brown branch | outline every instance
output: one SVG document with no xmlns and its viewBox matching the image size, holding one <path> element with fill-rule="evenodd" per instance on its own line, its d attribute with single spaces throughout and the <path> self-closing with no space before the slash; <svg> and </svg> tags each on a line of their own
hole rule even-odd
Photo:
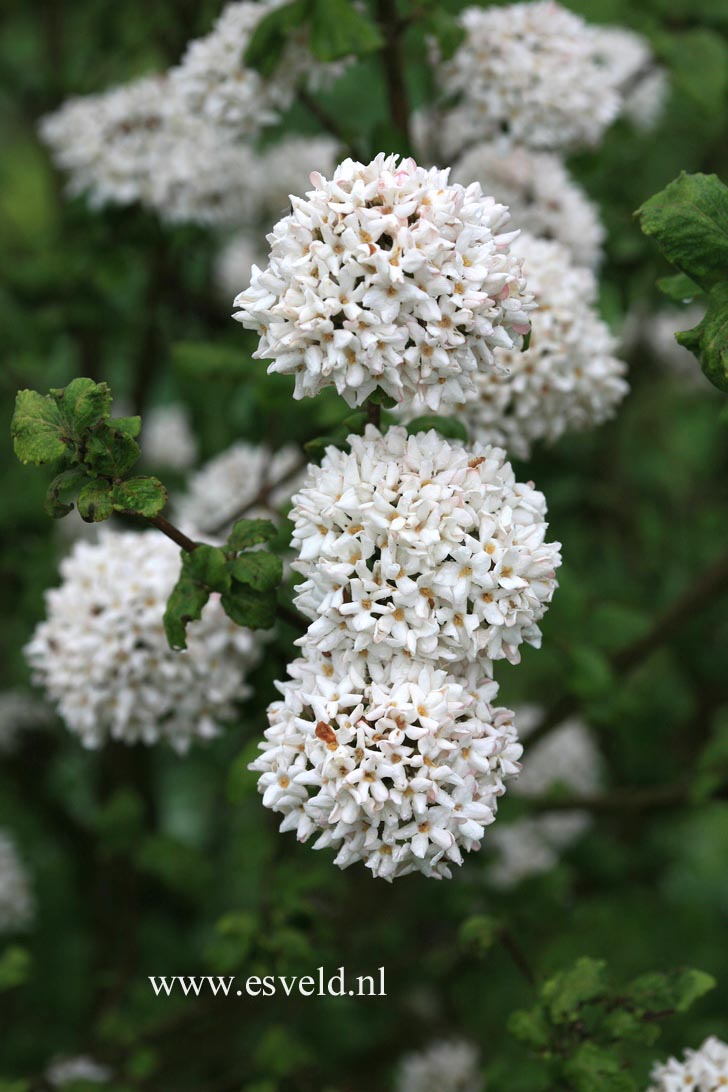
<svg viewBox="0 0 728 1092">
<path fill-rule="evenodd" d="M 512 961 L 524 979 L 532 986 L 536 984 L 537 979 L 522 948 L 508 928 L 503 928 L 500 933 L 500 940 Z"/>
<path fill-rule="evenodd" d="M 405 62 L 403 46 L 404 25 L 399 18 L 394 0 L 377 0 L 377 17 L 384 41 L 381 54 L 391 118 L 402 143 L 400 150 L 403 154 L 411 154 L 410 120 L 410 111 L 405 76 Z"/>
<path fill-rule="evenodd" d="M 367 416 L 367 423 L 373 425 L 381 432 L 381 418 L 382 408 L 380 403 L 374 401 L 370 398 L 364 402 L 363 407 Z"/>
<path fill-rule="evenodd" d="M 683 592 L 660 614 L 646 633 L 615 652 L 609 658 L 610 666 L 616 676 L 627 675 L 637 668 L 657 649 L 667 642 L 684 626 L 686 618 L 690 619 L 714 602 L 719 594 L 728 590 L 728 552 L 721 556 L 699 577 L 697 581 Z M 564 695 L 553 704 L 534 731 L 528 737 L 529 747 L 541 739 L 579 708 L 579 699 L 572 695 Z"/>
<path fill-rule="evenodd" d="M 162 515 L 149 518 L 149 522 L 155 527 L 187 552 L 191 552 L 195 550 L 199 544 L 192 540 Z"/>
</svg>

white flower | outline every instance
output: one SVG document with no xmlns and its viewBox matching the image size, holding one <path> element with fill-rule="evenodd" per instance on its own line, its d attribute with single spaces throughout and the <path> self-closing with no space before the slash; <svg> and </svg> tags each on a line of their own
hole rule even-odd
<svg viewBox="0 0 728 1092">
<path fill-rule="evenodd" d="M 406 1056 L 401 1063 L 394 1092 L 482 1092 L 485 1086 L 484 1082 L 478 1071 L 479 1061 L 478 1051 L 469 1043 L 457 1041 L 436 1042 L 425 1050 Z"/>
<path fill-rule="evenodd" d="M 559 157 L 547 152 L 532 152 L 525 148 L 509 148 L 496 144 L 476 144 L 467 150 L 453 169 L 454 179 L 466 185 L 478 180 L 484 190 L 509 207 L 514 225 L 539 238 L 556 240 L 570 250 L 575 264 L 594 268 L 599 264 L 605 232 L 596 207 L 581 187 L 573 180 Z"/>
<path fill-rule="evenodd" d="M 597 55 L 613 85 L 623 99 L 622 111 L 639 129 L 648 130 L 654 127 L 664 107 L 669 87 L 666 71 L 655 63 L 650 45 L 646 38 L 629 28 L 615 26 L 593 27 L 594 38 Z"/>
<path fill-rule="evenodd" d="M 28 928 L 34 916 L 35 908 L 26 869 L 18 854 L 15 844 L 6 831 L 0 830 L 0 933 L 16 932 Z"/>
<path fill-rule="evenodd" d="M 526 744 L 522 771 L 510 791 L 525 798 L 542 796 L 556 787 L 564 787 L 579 795 L 590 795 L 600 786 L 602 773 L 602 760 L 589 729 L 579 720 L 568 720 L 529 749 L 527 739 L 539 721 L 541 711 L 534 707 L 524 707 L 516 711 L 519 736 Z M 493 831 L 488 845 L 495 851 L 495 861 L 489 866 L 489 877 L 494 885 L 503 888 L 514 887 L 527 877 L 548 871 L 557 862 L 559 853 L 581 836 L 591 823 L 588 812 L 564 810 L 500 824 Z"/>
<path fill-rule="evenodd" d="M 326 651 L 348 646 L 367 652 L 368 659 L 389 657 L 397 650 L 422 660 L 450 663 L 477 659 L 487 669 L 489 660 L 519 661 L 522 641 L 539 647 L 541 636 L 537 623 L 545 613 L 556 586 L 554 570 L 560 563 L 559 544 L 546 542 L 545 499 L 531 484 L 518 483 L 502 449 L 476 446 L 471 450 L 447 441 L 434 431 L 408 437 L 404 428 L 390 428 L 384 437 L 370 425 L 363 437 L 350 437 L 351 453 L 329 448 L 320 467 L 311 466 L 305 486 L 294 496 L 292 544 L 300 554 L 293 567 L 306 578 L 298 587 L 297 606 L 313 622 L 300 644 Z"/>
<path fill-rule="evenodd" d="M 252 769 L 260 773 L 259 786 L 264 805 L 284 815 L 280 831 L 295 830 L 301 842 L 316 834 L 315 849 L 334 847 L 339 868 L 362 860 L 375 876 L 390 880 L 416 870 L 434 878 L 450 877 L 450 864 L 462 864 L 462 854 L 479 848 L 485 827 L 492 823 L 507 779 L 516 774 L 521 751 L 509 711 L 491 705 L 498 686 L 481 677 L 476 667 L 456 676 L 398 655 L 380 662 L 350 651 L 320 655 L 314 652 L 288 666 L 292 680 L 278 685 L 284 699 L 269 706 L 270 727 Z"/>
<path fill-rule="evenodd" d="M 525 257 L 524 268 L 535 291 L 538 307 L 533 316 L 531 343 L 524 352 L 497 350 L 496 359 L 501 369 L 477 376 L 479 397 L 461 407 L 460 414 L 472 437 L 482 442 L 499 444 L 516 457 L 527 458 L 535 441 L 555 442 L 567 431 L 589 428 L 608 420 L 628 390 L 624 363 L 615 356 L 616 341 L 596 310 L 597 283 L 591 271 L 573 265 L 567 250 L 558 243 L 521 236 L 514 249 Z"/>
<path fill-rule="evenodd" d="M 32 694 L 19 690 L 7 690 L 0 693 L 0 755 L 13 753 L 23 732 L 46 727 L 53 721 L 53 714 L 47 705 Z"/>
<path fill-rule="evenodd" d="M 499 136 L 528 147 L 558 151 L 596 144 L 620 109 L 620 97 L 606 67 L 600 63 L 593 30 L 581 18 L 551 0 L 533 3 L 518 3 L 502 7 L 468 8 L 459 16 L 466 36 L 452 58 L 441 66 L 441 84 L 446 94 L 460 98 L 454 121 L 463 147 L 468 143 Z"/>
<path fill-rule="evenodd" d="M 186 493 L 174 507 L 182 527 L 195 529 L 200 535 L 222 533 L 244 510 L 247 517 L 260 516 L 270 517 L 271 513 L 288 501 L 300 480 L 300 454 L 294 446 L 288 446 L 273 453 L 266 447 L 239 441 L 208 462 L 189 479 Z"/>
<path fill-rule="evenodd" d="M 653 1067 L 649 1092 L 719 1092 L 728 1086 L 728 1046 L 716 1037 L 712 1036 L 705 1040 L 697 1050 L 686 1049 L 682 1061 L 672 1057 L 664 1064 L 658 1063 Z"/>
<path fill-rule="evenodd" d="M 152 408 L 144 416 L 141 437 L 142 455 L 146 462 L 158 468 L 167 468 L 178 471 L 186 470 L 195 463 L 197 456 L 197 442 L 190 424 L 188 411 L 183 404 L 174 403 Z"/>
<path fill-rule="evenodd" d="M 262 336 L 255 356 L 273 360 L 268 371 L 296 375 L 295 398 L 312 395 L 332 383 L 349 405 L 359 405 L 378 386 L 399 402 L 419 394 L 430 408 L 462 401 L 473 393 L 476 372 L 491 365 L 495 346 L 516 347 L 528 330 L 531 301 L 518 263 L 509 252 L 513 235 L 500 233 L 509 214 L 475 184 L 467 188 L 448 184 L 448 171 L 419 169 L 413 161 L 382 154 L 366 166 L 348 159 L 336 169 L 331 182 L 313 173 L 313 188 L 304 199 L 292 198 L 293 213 L 277 223 L 269 237 L 271 251 L 268 269 L 253 268 L 252 285 L 236 298 L 237 319 Z"/>
<path fill-rule="evenodd" d="M 55 1087 L 62 1087 L 66 1085 L 84 1081 L 96 1084 L 108 1082 L 112 1076 L 111 1070 L 107 1067 L 86 1056 L 59 1058 L 52 1062 L 46 1073 L 46 1080 Z"/>
<path fill-rule="evenodd" d="M 46 593 L 47 617 L 37 628 L 25 652 L 37 683 L 43 685 L 71 731 L 79 735 L 85 747 L 98 747 L 108 739 L 151 744 L 163 738 L 183 752 L 194 738 L 206 739 L 217 735 L 220 722 L 233 716 L 235 703 L 249 694 L 244 675 L 258 662 L 264 638 L 236 625 L 226 617 L 216 595 L 206 605 L 201 619 L 188 627 L 188 651 L 175 653 L 168 647 L 162 623 L 166 602 L 180 571 L 180 550 L 157 532 L 119 532 L 103 529 L 96 543 L 79 542 L 61 564 L 62 585 Z"/>
<path fill-rule="evenodd" d="M 286 0 L 263 0 L 257 3 L 244 0 L 226 5 L 209 35 L 190 42 L 181 63 L 170 73 L 176 92 L 182 97 L 188 110 L 215 124 L 227 127 L 237 134 L 254 135 L 266 126 L 275 123 L 290 105 L 300 84 L 338 76 L 344 67 L 342 62 L 324 66 L 313 58 L 300 34 L 291 37 L 274 74 L 268 79 L 245 65 L 245 54 L 260 21 L 283 4 Z"/>
</svg>

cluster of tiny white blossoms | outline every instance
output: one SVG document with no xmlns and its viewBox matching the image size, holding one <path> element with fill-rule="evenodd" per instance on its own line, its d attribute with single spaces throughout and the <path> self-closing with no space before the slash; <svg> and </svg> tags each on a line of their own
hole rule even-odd
<svg viewBox="0 0 728 1092">
<path fill-rule="evenodd" d="M 531 706 L 516 709 L 519 737 L 525 742 L 525 759 L 523 769 L 510 791 L 525 798 L 541 797 L 557 787 L 566 788 L 579 795 L 591 795 L 600 786 L 603 766 L 599 751 L 587 726 L 577 719 L 566 721 L 532 747 L 528 746 L 528 737 L 540 720 L 541 710 Z M 590 816 L 586 811 L 564 810 L 498 825 L 489 836 L 488 845 L 495 857 L 487 870 L 492 885 L 502 888 L 512 888 L 527 878 L 547 871 L 555 865 L 561 852 L 581 836 L 590 826 Z"/>
<path fill-rule="evenodd" d="M 144 426 L 141 438 L 142 456 L 147 464 L 159 468 L 166 468 L 176 471 L 186 471 L 196 462 L 198 453 L 198 444 L 190 423 L 189 413 L 182 403 L 170 403 L 165 405 L 152 408 L 144 415 Z"/>
<path fill-rule="evenodd" d="M 297 448 L 289 445 L 274 453 L 265 446 L 239 441 L 203 465 L 188 481 L 186 492 L 175 504 L 175 511 L 182 526 L 203 535 L 216 535 L 228 530 L 235 518 L 263 516 L 269 518 L 289 500 L 301 478 L 300 454 Z"/>
<path fill-rule="evenodd" d="M 672 1057 L 667 1062 L 655 1064 L 651 1074 L 651 1084 L 647 1092 L 720 1092 L 728 1086 L 728 1046 L 716 1037 L 712 1036 L 705 1040 L 697 1050 L 686 1049 L 682 1061 Z"/>
<path fill-rule="evenodd" d="M 306 198 L 292 198 L 292 213 L 277 223 L 269 237 L 271 258 L 265 271 L 254 267 L 251 286 L 235 299 L 238 320 L 261 335 L 256 357 L 272 359 L 269 371 L 295 375 L 295 398 L 312 395 L 332 383 L 349 405 L 359 405 L 378 387 L 399 402 L 419 394 L 430 409 L 462 401 L 473 393 L 477 369 L 492 366 L 494 347 L 517 347 L 529 329 L 532 299 L 509 245 L 515 235 L 502 233 L 509 215 L 506 208 L 483 194 L 477 183 L 465 188 L 448 182 L 448 171 L 420 169 L 412 160 L 379 154 L 368 166 L 348 159 L 336 169 L 330 182 L 315 172 Z"/>
<path fill-rule="evenodd" d="M 622 100 L 621 112 L 639 129 L 648 130 L 653 128 L 663 111 L 669 89 L 669 83 L 664 69 L 656 63 L 649 42 L 643 36 L 628 28 L 616 26 L 593 27 L 598 59 L 608 73 Z"/>
<path fill-rule="evenodd" d="M 0 830 L 0 933 L 16 932 L 28 928 L 34 916 L 35 906 L 26 869 L 19 855 L 14 841 L 6 831 Z"/>
<path fill-rule="evenodd" d="M 500 368 L 489 373 L 481 371 L 477 377 L 478 397 L 462 406 L 459 412 L 473 437 L 483 442 L 500 444 L 515 457 L 527 458 L 535 441 L 555 442 L 567 431 L 593 427 L 609 419 L 628 391 L 625 364 L 616 356 L 617 342 L 596 310 L 597 283 L 591 270 L 573 265 L 569 252 L 559 243 L 521 235 L 514 245 L 514 252 L 524 256 L 524 271 L 538 299 L 538 310 L 533 314 L 531 342 L 524 352 L 498 350 L 495 355 Z"/>
<path fill-rule="evenodd" d="M 13 753 L 24 733 L 39 728 L 45 728 L 52 722 L 53 714 L 49 707 L 34 695 L 17 689 L 0 692 L 0 755 Z"/>
<path fill-rule="evenodd" d="M 466 185 L 478 180 L 483 190 L 508 205 L 513 221 L 521 229 L 536 237 L 555 240 L 568 248 L 576 264 L 592 268 L 597 267 L 601 258 L 605 232 L 596 207 L 579 184 L 572 179 L 561 159 L 553 153 L 532 151 L 522 147 L 502 147 L 497 144 L 480 143 L 468 148 L 452 170 L 455 180 Z"/>
<path fill-rule="evenodd" d="M 485 1084 L 479 1072 L 479 1053 L 473 1045 L 463 1041 L 441 1041 L 419 1052 L 408 1055 L 401 1062 L 395 1086 L 395 1092 L 483 1092 Z"/>
<path fill-rule="evenodd" d="M 25 651 L 37 683 L 43 686 L 70 730 L 78 735 L 86 747 L 97 747 L 110 739 L 151 744 L 165 738 L 177 751 L 185 751 L 194 738 L 207 739 L 218 733 L 220 723 L 234 715 L 235 703 L 248 695 L 245 674 L 259 662 L 262 639 L 228 620 L 216 596 L 212 596 L 200 619 L 188 627 L 188 649 L 181 653 L 169 649 L 162 623 L 167 600 L 180 572 L 180 549 L 155 532 L 119 532 L 103 529 L 96 543 L 79 542 L 61 564 L 62 585 L 46 593 L 47 618 L 39 625 Z"/>
<path fill-rule="evenodd" d="M 546 541 L 545 498 L 529 484 L 518 483 L 502 449 L 477 445 L 469 448 L 447 441 L 434 431 L 408 436 L 404 428 L 392 427 L 383 436 L 371 425 L 362 437 L 351 437 L 349 454 L 331 447 L 319 467 L 311 466 L 305 487 L 295 496 L 290 517 L 294 524 L 293 543 L 300 555 L 292 567 L 306 578 L 298 587 L 296 605 L 312 622 L 304 642 L 326 652 L 345 646 L 385 660 L 397 651 L 434 664 L 488 663 L 503 658 L 518 664 L 521 644 L 541 645 L 540 622 L 556 589 L 555 570 L 560 563 L 559 545 Z"/>
</svg>

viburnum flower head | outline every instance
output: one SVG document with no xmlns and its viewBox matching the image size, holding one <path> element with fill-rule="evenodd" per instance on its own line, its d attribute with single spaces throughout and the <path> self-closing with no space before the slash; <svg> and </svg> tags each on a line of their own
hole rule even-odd
<svg viewBox="0 0 728 1092">
<path fill-rule="evenodd" d="M 150 744 L 164 738 L 181 752 L 196 738 L 207 739 L 218 734 L 220 722 L 234 715 L 234 703 L 248 695 L 244 676 L 259 660 L 262 637 L 234 624 L 225 615 L 217 597 L 213 596 L 203 611 L 202 618 L 188 626 L 188 650 L 179 653 L 168 648 L 162 622 L 167 599 L 180 573 L 180 549 L 156 532 L 120 532 L 103 529 L 96 543 L 79 542 L 61 564 L 62 585 L 46 593 L 47 617 L 38 627 L 25 651 L 36 682 L 44 687 L 71 731 L 79 735 L 85 746 L 98 747 L 109 739 Z"/>
<path fill-rule="evenodd" d="M 394 1092 L 482 1092 L 485 1086 L 479 1071 L 479 1058 L 477 1049 L 465 1041 L 437 1041 L 431 1046 L 419 1052 L 408 1055 L 401 1061 Z"/>
<path fill-rule="evenodd" d="M 616 357 L 616 340 L 596 311 L 597 284 L 592 271 L 573 265 L 569 252 L 557 242 L 533 239 L 523 234 L 513 248 L 524 257 L 524 268 L 535 291 L 538 307 L 533 317 L 531 342 L 525 352 L 497 351 L 499 370 L 477 376 L 478 397 L 462 406 L 459 412 L 472 437 L 484 443 L 500 444 L 515 457 L 527 458 L 535 441 L 555 442 L 567 431 L 594 427 L 610 418 L 628 390 L 625 364 Z"/>
<path fill-rule="evenodd" d="M 463 154 L 453 171 L 456 180 L 466 185 L 478 180 L 483 189 L 508 206 L 514 221 L 524 232 L 539 238 L 556 240 L 569 249 L 576 264 L 593 268 L 600 263 L 605 233 L 597 208 L 579 184 L 572 179 L 558 155 L 546 152 L 534 152 L 522 147 L 511 148 L 498 143 L 473 145 Z M 529 280 L 529 287 L 536 290 Z"/>
<path fill-rule="evenodd" d="M 316 836 L 314 848 L 335 848 L 335 862 L 341 869 L 361 860 L 374 875 L 389 880 L 417 870 L 432 878 L 450 878 L 450 865 L 462 863 L 463 853 L 478 849 L 486 826 L 492 822 L 507 779 L 517 772 L 521 750 L 509 711 L 491 705 L 498 685 L 483 678 L 477 667 L 456 676 L 398 654 L 380 661 L 349 651 L 321 655 L 308 648 L 305 657 L 288 666 L 291 680 L 279 685 L 283 698 L 269 706 L 269 726 L 260 756 L 250 767 L 260 773 L 259 786 L 264 805 L 284 815 L 280 831 L 295 830 L 300 841 Z"/>
<path fill-rule="evenodd" d="M 448 182 L 448 171 L 419 168 L 413 160 L 380 154 L 368 165 L 346 159 L 328 181 L 315 172 L 310 176 L 314 188 L 303 198 L 292 198 L 292 213 L 277 223 L 268 238 L 271 248 L 268 268 L 253 268 L 252 284 L 235 299 L 236 319 L 261 335 L 255 356 L 272 360 L 269 371 L 295 375 L 295 398 L 313 395 L 329 384 L 352 406 L 360 404 L 378 387 L 399 402 L 419 394 L 429 408 L 461 402 L 473 393 L 477 370 L 492 367 L 494 347 L 518 348 L 530 327 L 529 314 L 533 306 L 520 265 L 509 249 L 515 233 L 503 233 L 509 211 L 483 194 L 477 182 L 466 188 Z"/>
<path fill-rule="evenodd" d="M 441 84 L 446 95 L 458 97 L 459 104 L 453 112 L 464 148 L 470 143 L 496 137 L 533 148 L 558 151 L 596 144 L 620 110 L 620 95 L 608 70 L 601 62 L 595 42 L 595 32 L 580 17 L 551 0 L 467 9 L 459 16 L 466 37 L 451 59 L 441 66 Z"/>
<path fill-rule="evenodd" d="M 471 449 L 444 439 L 435 431 L 409 436 L 402 427 L 390 428 L 384 436 L 369 425 L 363 437 L 350 437 L 350 452 L 329 448 L 320 466 L 310 466 L 307 482 L 295 497 L 290 517 L 294 524 L 292 544 L 300 556 L 292 566 L 306 578 L 297 588 L 296 606 L 314 622 L 299 644 L 328 652 L 347 647 L 384 660 L 397 652 L 440 664 L 479 660 L 487 669 L 490 661 L 505 658 L 517 664 L 523 641 L 538 647 L 541 637 L 538 626 L 556 589 L 555 570 L 560 563 L 559 544 L 546 541 L 546 499 L 529 483 L 518 483 L 502 449 L 477 445 Z"/>
<path fill-rule="evenodd" d="M 651 1084 L 647 1092 L 721 1092 L 728 1084 L 728 1046 L 716 1037 L 712 1036 L 705 1040 L 697 1050 L 686 1049 L 682 1061 L 672 1057 L 665 1063 L 657 1063 L 653 1068 L 651 1075 Z"/>
</svg>

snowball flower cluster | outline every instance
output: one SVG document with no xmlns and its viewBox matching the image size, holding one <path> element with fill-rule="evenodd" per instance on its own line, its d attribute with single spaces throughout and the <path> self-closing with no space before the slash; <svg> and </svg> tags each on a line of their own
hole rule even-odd
<svg viewBox="0 0 728 1092">
<path fill-rule="evenodd" d="M 655 125 L 664 107 L 669 85 L 665 71 L 655 63 L 649 42 L 643 36 L 628 28 L 615 26 L 592 27 L 598 58 L 622 99 L 622 112 L 638 129 L 649 130 Z"/>
<path fill-rule="evenodd" d="M 452 58 L 440 67 L 443 92 L 460 100 L 453 114 L 464 148 L 467 143 L 498 137 L 536 149 L 562 150 L 595 145 L 620 110 L 620 96 L 607 66 L 601 61 L 594 31 L 578 16 L 550 0 L 466 10 L 459 17 L 466 36 Z"/>
<path fill-rule="evenodd" d="M 348 159 L 336 169 L 330 182 L 315 172 L 311 177 L 314 188 L 303 198 L 292 198 L 292 213 L 278 222 L 269 238 L 271 253 L 267 269 L 253 268 L 252 284 L 235 299 L 238 320 L 261 335 L 256 357 L 272 359 L 269 371 L 295 375 L 295 398 L 311 395 L 332 384 L 349 405 L 360 405 L 378 386 L 397 401 L 419 394 L 430 409 L 463 401 L 473 393 L 477 371 L 492 366 L 494 347 L 519 347 L 530 327 L 529 314 L 533 305 L 518 261 L 509 250 L 514 234 L 502 234 L 509 212 L 483 193 L 477 183 L 466 188 L 448 182 L 448 171 L 420 169 L 413 161 L 380 154 L 368 166 Z"/>
<path fill-rule="evenodd" d="M 214 595 L 199 620 L 188 626 L 188 651 L 175 653 L 168 646 L 162 622 L 167 600 L 180 572 L 180 549 L 155 532 L 119 532 L 103 529 L 96 543 L 79 542 L 61 564 L 62 585 L 46 593 L 47 617 L 37 628 L 25 651 L 37 683 L 42 685 L 72 732 L 78 734 L 86 747 L 97 747 L 109 739 L 152 744 L 162 738 L 183 752 L 194 738 L 210 738 L 218 733 L 219 723 L 233 716 L 235 702 L 247 696 L 246 674 L 259 660 L 261 637 L 231 623 Z"/>
<path fill-rule="evenodd" d="M 624 363 L 616 357 L 616 341 L 596 311 L 597 283 L 591 271 L 573 265 L 568 251 L 556 242 L 533 239 L 524 235 L 514 245 L 514 250 L 525 257 L 524 268 L 538 300 L 538 310 L 533 314 L 531 344 L 522 352 L 499 350 L 495 356 L 501 369 L 477 376 L 478 398 L 463 405 L 460 412 L 471 436 L 483 442 L 501 444 L 514 456 L 528 458 L 532 445 L 538 441 L 554 442 L 566 432 L 591 427 L 607 420 L 628 391 Z"/>
<path fill-rule="evenodd" d="M 146 462 L 155 467 L 181 471 L 189 469 L 196 461 L 198 448 L 197 441 L 191 426 L 188 412 L 183 404 L 172 403 L 152 408 L 144 415 L 144 425 L 141 437 L 142 455 Z"/>
<path fill-rule="evenodd" d="M 686 1049 L 682 1062 L 672 1056 L 665 1064 L 658 1063 L 654 1066 L 651 1075 L 651 1085 L 647 1092 L 719 1092 L 728 1086 L 728 1045 L 712 1035 L 696 1050 Z"/>
<path fill-rule="evenodd" d="M 540 719 L 540 711 L 534 707 L 524 707 L 516 711 L 519 736 L 526 744 L 523 770 L 510 790 L 515 794 L 527 798 L 541 797 L 557 787 L 565 787 L 577 794 L 589 795 L 599 787 L 602 773 L 601 757 L 587 725 L 576 719 L 566 721 L 530 749 L 526 740 Z M 491 883 L 501 888 L 512 888 L 526 878 L 549 870 L 556 864 L 560 852 L 579 838 L 590 825 L 590 816 L 586 811 L 564 810 L 499 825 L 490 832 L 488 846 L 496 855 L 488 870 Z"/>
<path fill-rule="evenodd" d="M 14 932 L 25 929 L 31 924 L 34 914 L 34 902 L 25 868 L 19 856 L 14 842 L 7 832 L 0 830 L 0 933 Z"/>
<path fill-rule="evenodd" d="M 468 1043 L 460 1041 L 444 1041 L 435 1043 L 423 1051 L 406 1056 L 401 1063 L 394 1092 L 482 1092 L 485 1086 L 483 1080 L 478 1071 L 479 1057 L 476 1048 Z"/>
<path fill-rule="evenodd" d="M 362 860 L 375 876 L 390 880 L 416 870 L 435 878 L 450 877 L 450 864 L 462 864 L 463 853 L 478 849 L 486 826 L 492 822 L 507 779 L 517 772 L 521 750 L 509 711 L 490 705 L 498 686 L 477 677 L 477 669 L 459 677 L 396 654 L 381 662 L 349 651 L 319 654 L 312 650 L 289 666 L 290 681 L 278 685 L 284 698 L 269 708 L 270 723 L 260 757 L 250 767 L 261 774 L 259 785 L 264 805 L 284 815 L 280 831 L 295 830 L 300 842 L 316 834 L 315 849 L 333 847 L 337 852 L 335 862 L 341 869 Z"/>
<path fill-rule="evenodd" d="M 559 157 L 549 152 L 534 152 L 527 149 L 480 143 L 470 147 L 458 161 L 453 173 L 455 180 L 465 185 L 478 181 L 483 190 L 508 206 L 514 223 L 531 235 L 539 238 L 556 240 L 570 251 L 576 264 L 593 268 L 599 264 L 605 235 L 596 207 L 579 184 L 573 180 Z"/>
<path fill-rule="evenodd" d="M 176 503 L 175 510 L 182 525 L 204 535 L 215 535 L 227 530 L 235 520 L 243 515 L 270 517 L 271 511 L 283 505 L 291 496 L 300 477 L 300 454 L 294 446 L 288 446 L 273 453 L 267 447 L 239 441 L 206 463 L 189 480 L 186 494 Z"/>
<path fill-rule="evenodd" d="M 449 443 L 434 431 L 408 436 L 404 427 L 390 428 L 384 436 L 369 425 L 363 437 L 351 437 L 349 454 L 330 447 L 319 467 L 310 467 L 306 485 L 292 498 L 293 543 L 300 555 L 292 567 L 306 578 L 297 588 L 296 606 L 313 621 L 302 643 L 327 652 L 346 646 L 386 660 L 396 652 L 439 664 L 506 659 L 517 664 L 522 642 L 540 646 L 539 625 L 556 588 L 555 569 L 560 563 L 559 544 L 546 542 L 546 499 L 530 484 L 518 483 L 502 449 Z"/>
</svg>

